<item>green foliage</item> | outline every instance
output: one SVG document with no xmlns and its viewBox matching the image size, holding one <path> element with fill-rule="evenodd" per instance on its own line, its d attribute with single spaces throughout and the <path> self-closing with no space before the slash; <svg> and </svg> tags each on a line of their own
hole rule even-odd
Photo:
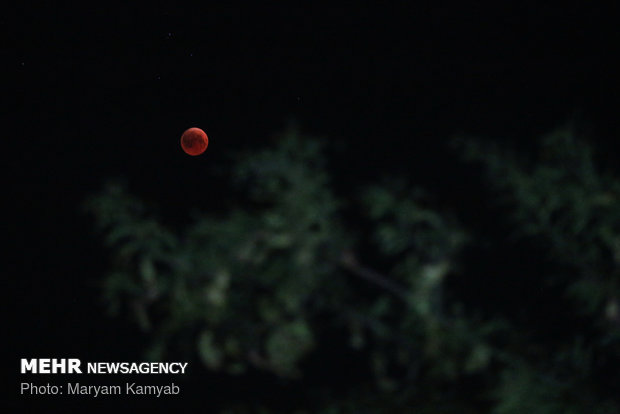
<svg viewBox="0 0 620 414">
<path fill-rule="evenodd" d="M 513 241 L 533 244 L 556 267 L 540 281 L 541 286 L 557 286 L 571 301 L 566 318 L 587 317 L 592 329 L 586 340 L 577 330 L 569 343 L 537 339 L 530 332 L 552 328 L 534 320 L 529 327 L 514 325 L 505 316 L 482 317 L 459 300 L 460 291 L 449 291 L 448 278 L 471 278 L 459 261 L 467 247 L 478 240 L 452 213 L 439 212 L 424 192 L 398 179 L 382 185 L 367 185 L 356 198 L 348 199 L 332 191 L 321 142 L 291 130 L 280 136 L 275 147 L 237 157 L 232 185 L 239 190 L 238 207 L 222 217 L 204 213 L 185 229 L 168 229 L 140 202 L 118 185 L 112 185 L 86 203 L 113 254 L 113 267 L 104 280 L 104 296 L 113 311 L 130 312 L 152 341 L 149 357 L 160 360 L 171 348 L 195 355 L 208 369 L 234 376 L 245 375 L 250 367 L 293 382 L 304 381 L 310 359 L 321 358 L 327 348 L 343 349 L 365 363 L 360 377 L 352 381 L 346 392 L 332 393 L 327 384 L 315 386 L 309 405 L 296 407 L 299 413 L 417 412 L 422 413 L 491 411 L 498 414 L 618 412 L 618 406 L 606 392 L 607 382 L 598 383 L 598 365 L 620 361 L 618 349 L 620 236 L 620 184 L 614 177 L 598 173 L 590 148 L 567 128 L 543 138 L 539 159 L 518 161 L 515 153 L 487 146 L 471 139 L 457 141 L 465 159 L 485 165 L 489 182 L 511 216 L 495 218 L 511 229 Z M 257 412 L 242 404 L 232 404 L 228 413 Z M 347 343 L 331 343 L 332 336 L 345 331 L 348 335 Z M 463 391 L 471 380 L 480 385 L 474 392 Z M 272 412 L 268 403 L 261 412 Z"/>
<path fill-rule="evenodd" d="M 620 181 L 612 175 L 599 172 L 591 147 L 576 135 L 573 128 L 565 127 L 545 136 L 541 140 L 537 157 L 518 160 L 513 152 L 483 145 L 472 139 L 456 141 L 467 160 L 480 162 L 486 169 L 488 180 L 499 196 L 500 204 L 511 213 L 509 224 L 513 230 L 512 239 L 537 246 L 542 257 L 554 264 L 540 285 L 559 288 L 569 302 L 564 312 L 569 323 L 588 323 L 588 334 L 577 329 L 572 334 L 573 348 L 567 349 L 566 341 L 531 344 L 530 349 L 539 348 L 538 352 L 522 351 L 504 371 L 497 396 L 499 402 L 494 412 L 499 414 L 522 413 L 617 413 L 620 409 L 618 403 L 608 396 L 597 395 L 596 389 L 600 381 L 607 384 L 617 383 L 617 377 L 599 373 L 595 367 L 603 360 L 616 365 L 620 360 L 618 299 L 620 295 Z M 542 331 L 556 327 L 542 325 L 529 328 Z M 542 348 L 550 360 L 541 360 L 539 353 Z"/>
<path fill-rule="evenodd" d="M 492 413 L 497 414 L 517 414 L 521 413 L 544 414 L 573 414 L 590 413 L 611 414 L 620 413 L 619 406 L 610 399 L 602 400 L 588 388 L 588 384 L 579 382 L 574 379 L 564 380 L 538 371 L 522 363 L 518 368 L 507 370 L 502 376 L 500 386 L 497 393 L 499 402 Z"/>
<path fill-rule="evenodd" d="M 90 209 L 96 214 L 100 227 L 107 231 L 106 242 L 115 249 L 118 267 L 106 280 L 106 296 L 115 307 L 125 297 L 129 297 L 143 328 L 154 327 L 156 343 L 172 345 L 175 339 L 184 338 L 183 331 L 201 331 L 196 340 L 199 357 L 211 369 L 240 374 L 248 363 L 284 376 L 296 375 L 298 361 L 312 350 L 314 338 L 310 320 L 328 293 L 325 281 L 335 270 L 342 237 L 334 220 L 336 202 L 326 186 L 327 177 L 321 165 L 315 162 L 319 150 L 315 142 L 303 142 L 293 136 L 276 150 L 267 150 L 255 156 L 246 156 L 238 163 L 238 181 L 251 190 L 252 202 L 267 202 L 268 206 L 251 212 L 242 210 L 233 211 L 227 218 L 201 217 L 183 233 L 172 235 L 151 219 L 146 219 L 143 207 L 115 185 L 89 203 Z"/>
<path fill-rule="evenodd" d="M 567 127 L 543 137 L 537 159 L 519 163 L 512 157 L 502 155 L 498 149 L 485 149 L 471 140 L 462 143 L 468 159 L 482 161 L 487 168 L 490 181 L 500 192 L 513 215 L 515 237 L 528 239 L 540 245 L 552 259 L 567 266 L 577 274 L 569 271 L 559 282 L 566 284 L 566 293 L 571 297 L 580 301 L 578 310 L 586 314 L 603 313 L 605 305 L 617 301 L 620 287 L 620 182 L 615 177 L 598 173 L 592 151 L 588 145 L 577 137 L 572 129 Z"/>
</svg>

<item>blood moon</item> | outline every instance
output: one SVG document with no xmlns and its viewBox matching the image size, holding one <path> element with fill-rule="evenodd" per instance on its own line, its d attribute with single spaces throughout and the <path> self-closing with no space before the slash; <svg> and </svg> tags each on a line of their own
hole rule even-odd
<svg viewBox="0 0 620 414">
<path fill-rule="evenodd" d="M 202 154 L 206 149 L 208 145 L 208 136 L 201 128 L 193 127 L 188 129 L 182 134 L 181 139 L 181 146 L 185 153 L 189 155 L 196 156 Z"/>
</svg>

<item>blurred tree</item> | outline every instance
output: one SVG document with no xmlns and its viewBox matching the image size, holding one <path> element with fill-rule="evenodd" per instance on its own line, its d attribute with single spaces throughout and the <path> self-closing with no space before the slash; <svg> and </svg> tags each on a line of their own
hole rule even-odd
<svg viewBox="0 0 620 414">
<path fill-rule="evenodd" d="M 234 184 L 240 191 L 238 207 L 224 217 L 203 215 L 183 231 L 172 231 L 161 224 L 140 202 L 115 183 L 86 202 L 113 253 L 113 265 L 104 282 L 105 297 L 112 311 L 128 310 L 151 337 L 150 358 L 161 359 L 170 349 L 183 349 L 198 356 L 208 369 L 242 377 L 251 369 L 264 371 L 293 383 L 304 381 L 310 359 L 330 362 L 326 348 L 345 347 L 364 364 L 344 391 L 331 391 L 329 378 L 314 385 L 297 412 L 348 413 L 379 412 L 443 413 L 447 412 L 542 413 L 618 413 L 617 395 L 619 350 L 620 181 L 597 172 L 589 147 L 566 128 L 544 138 L 539 159 L 519 164 L 513 154 L 471 139 L 454 140 L 466 160 L 482 162 L 496 194 L 501 196 L 512 216 L 489 217 L 504 222 L 513 229 L 513 240 L 535 244 L 541 255 L 558 266 L 539 283 L 557 285 L 569 300 L 565 318 L 586 320 L 587 330 L 575 329 L 560 340 L 536 339 L 528 333 L 548 330 L 532 309 L 529 326 L 521 326 L 506 315 L 482 317 L 445 284 L 448 277 L 469 278 L 476 270 L 460 264 L 466 247 L 479 240 L 451 215 L 437 212 L 423 192 L 398 179 L 382 185 L 367 186 L 357 198 L 333 193 L 320 142 L 291 130 L 284 133 L 273 148 L 241 156 L 234 168 Z M 231 405 L 227 413 L 258 412 L 250 405 Z M 344 337 L 338 332 L 347 332 L 345 345 L 331 342 Z M 275 409 L 261 400 L 265 413 Z"/>
<path fill-rule="evenodd" d="M 486 170 L 488 180 L 508 214 L 507 220 L 515 241 L 534 246 L 549 264 L 538 286 L 558 293 L 562 311 L 555 314 L 562 318 L 543 322 L 537 313 L 540 309 L 529 310 L 529 332 L 554 332 L 553 336 L 537 334 L 537 341 L 519 349 L 518 354 L 509 358 L 496 394 L 499 402 L 494 412 L 503 414 L 520 413 L 620 413 L 619 370 L 612 368 L 620 366 L 620 321 L 618 309 L 620 293 L 620 179 L 598 171 L 591 147 L 575 133 L 574 127 L 567 126 L 541 138 L 537 157 L 517 161 L 516 153 L 493 146 L 485 146 L 471 139 L 454 140 L 467 160 L 482 162 Z M 557 335 L 559 325 L 563 332 Z"/>
</svg>

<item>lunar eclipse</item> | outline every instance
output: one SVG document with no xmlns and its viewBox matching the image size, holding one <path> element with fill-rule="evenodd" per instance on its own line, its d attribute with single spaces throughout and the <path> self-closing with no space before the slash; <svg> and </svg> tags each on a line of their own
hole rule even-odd
<svg viewBox="0 0 620 414">
<path fill-rule="evenodd" d="M 196 156 L 202 154 L 206 149 L 208 145 L 208 136 L 201 128 L 193 127 L 188 129 L 182 134 L 181 139 L 181 146 L 185 153 L 192 156 Z"/>
</svg>

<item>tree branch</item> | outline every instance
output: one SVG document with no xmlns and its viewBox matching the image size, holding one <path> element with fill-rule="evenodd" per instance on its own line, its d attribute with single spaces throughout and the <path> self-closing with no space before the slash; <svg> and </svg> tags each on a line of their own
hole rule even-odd
<svg viewBox="0 0 620 414">
<path fill-rule="evenodd" d="M 374 284 L 391 293 L 409 305 L 410 299 L 409 291 L 404 287 L 397 284 L 385 276 L 375 271 L 360 264 L 352 251 L 348 250 L 342 253 L 339 264 L 354 275 Z"/>
</svg>

